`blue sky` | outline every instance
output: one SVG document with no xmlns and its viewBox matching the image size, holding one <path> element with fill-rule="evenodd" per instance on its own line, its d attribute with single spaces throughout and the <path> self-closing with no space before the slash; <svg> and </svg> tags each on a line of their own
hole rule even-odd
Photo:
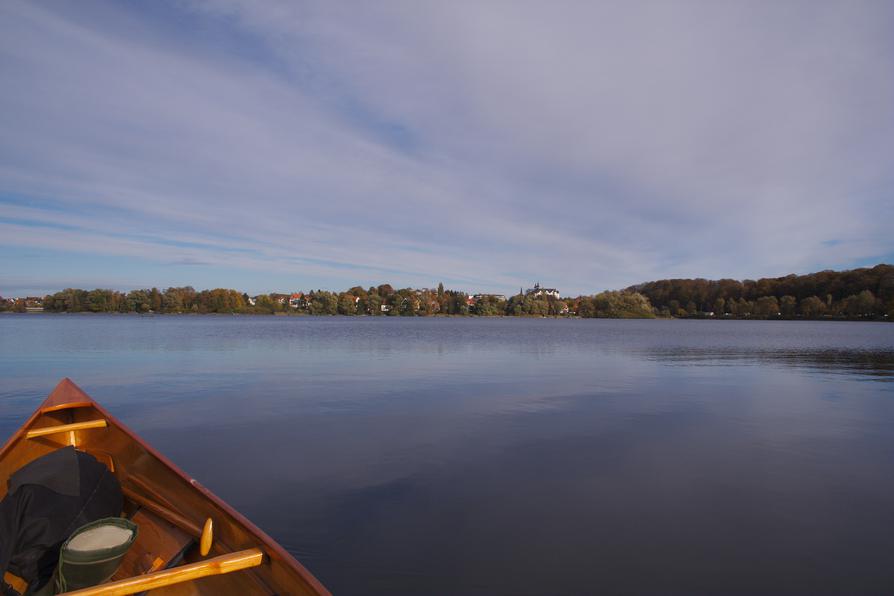
<svg viewBox="0 0 894 596">
<path fill-rule="evenodd" d="M 308 3 L 295 1 L 17 2 L 0 3 L 0 296 L 43 293 L 67 287 L 234 287 L 251 293 L 380 284 L 510 292 L 538 281 L 568 294 L 589 293 L 665 277 L 752 278 L 894 262 L 894 3 L 885 1 L 797 2 L 434 2 Z"/>
</svg>

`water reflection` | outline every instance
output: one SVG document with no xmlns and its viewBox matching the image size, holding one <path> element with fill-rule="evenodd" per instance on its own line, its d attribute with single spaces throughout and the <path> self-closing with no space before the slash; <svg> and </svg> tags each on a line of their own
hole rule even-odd
<svg viewBox="0 0 894 596">
<path fill-rule="evenodd" d="M 733 348 L 717 349 L 660 347 L 644 349 L 636 352 L 646 358 L 668 363 L 699 366 L 708 366 L 712 364 L 723 366 L 731 366 L 745 364 L 789 366 L 814 370 L 831 374 L 852 375 L 864 375 L 868 380 L 887 381 L 894 379 L 894 351 L 846 350 L 833 350 L 829 349 L 817 350 L 805 349 L 797 351 L 789 349 L 766 349 L 745 351 Z"/>
</svg>

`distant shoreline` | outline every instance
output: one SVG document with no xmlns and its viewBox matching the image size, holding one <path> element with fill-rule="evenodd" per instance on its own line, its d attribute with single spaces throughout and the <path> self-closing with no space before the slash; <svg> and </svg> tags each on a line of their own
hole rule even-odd
<svg viewBox="0 0 894 596">
<path fill-rule="evenodd" d="M 483 316 L 542 317 L 785 320 L 894 320 L 894 265 L 880 264 L 875 267 L 750 280 L 667 279 L 643 283 L 616 291 L 604 291 L 594 295 L 562 296 L 557 288 L 541 287 L 539 283 L 514 295 L 494 294 L 470 294 L 462 290 L 446 289 L 442 283 L 435 288 L 395 288 L 388 283 L 366 288 L 357 285 L 343 292 L 317 291 L 250 295 L 233 289 L 221 288 L 197 291 L 192 286 L 132 290 L 127 292 L 99 288 L 91 290 L 69 288 L 51 295 L 0 300 L 0 311 L 41 311 L 56 313 L 183 314 L 237 314 L 295 316 Z"/>
<path fill-rule="evenodd" d="M 0 311 L 0 316 L 4 315 L 25 317 L 32 316 L 65 317 L 69 316 L 130 318 L 183 317 L 211 317 L 224 318 L 237 316 L 241 317 L 315 318 L 342 318 L 346 319 L 359 318 L 382 319 L 430 319 L 434 318 L 451 319 L 533 319 L 582 320 L 590 319 L 601 320 L 622 320 L 691 321 L 814 322 L 867 323 L 885 323 L 894 322 L 889 318 L 881 318 L 853 319 L 845 317 L 828 317 L 813 319 L 798 317 L 793 318 L 771 317 L 616 317 L 605 316 L 597 317 L 582 317 L 578 315 L 474 315 L 436 314 L 424 316 L 378 316 L 366 314 L 351 315 L 331 314 L 288 313 L 284 312 L 270 313 L 246 312 L 242 313 L 234 312 L 230 313 L 212 312 L 204 313 L 182 312 L 169 313 L 101 312 L 52 312 L 48 311 L 34 312 L 22 312 Z"/>
</svg>

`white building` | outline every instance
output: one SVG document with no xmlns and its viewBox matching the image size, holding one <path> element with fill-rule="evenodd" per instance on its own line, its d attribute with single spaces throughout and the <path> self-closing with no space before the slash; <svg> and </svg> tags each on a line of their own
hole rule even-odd
<svg viewBox="0 0 894 596">
<path fill-rule="evenodd" d="M 560 298 L 560 294 L 558 290 L 554 288 L 542 288 L 539 283 L 535 283 L 534 288 L 527 290 L 526 294 L 531 296 L 536 297 L 544 296 L 553 297 L 557 299 Z"/>
</svg>

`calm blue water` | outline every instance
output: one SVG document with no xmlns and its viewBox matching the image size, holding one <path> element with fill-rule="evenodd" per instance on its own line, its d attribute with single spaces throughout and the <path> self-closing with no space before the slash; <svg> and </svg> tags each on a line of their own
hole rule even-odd
<svg viewBox="0 0 894 596">
<path fill-rule="evenodd" d="M 337 594 L 789 594 L 894 593 L 894 324 L 785 322 L 342 318 L 65 316 L 0 316 L 0 436 L 11 434 L 63 376 L 69 376 L 137 432 L 277 539 Z"/>
</svg>

